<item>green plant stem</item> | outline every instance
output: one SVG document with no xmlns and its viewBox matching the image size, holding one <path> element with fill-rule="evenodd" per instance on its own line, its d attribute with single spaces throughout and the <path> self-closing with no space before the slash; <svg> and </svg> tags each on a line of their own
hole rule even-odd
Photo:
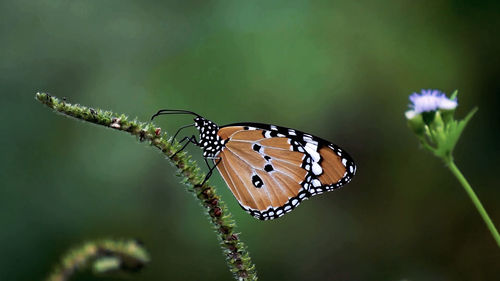
<svg viewBox="0 0 500 281">
<path fill-rule="evenodd" d="M 179 170 L 178 176 L 182 177 L 184 182 L 188 187 L 188 191 L 193 192 L 203 207 L 216 231 L 230 271 L 237 280 L 257 280 L 257 273 L 245 245 L 240 239 L 235 229 L 235 222 L 225 204 L 217 194 L 215 188 L 207 182 L 202 186 L 199 186 L 205 176 L 194 161 L 184 152 L 173 154 L 179 150 L 180 146 L 178 142 L 172 143 L 166 139 L 166 134 L 161 133 L 160 129 L 149 122 L 130 121 L 124 114 L 118 115 L 112 112 L 95 109 L 75 104 L 71 104 L 44 93 L 36 93 L 37 100 L 58 112 L 68 116 L 116 130 L 126 132 L 135 136 L 142 142 L 147 141 L 153 146 L 159 149 Z"/>
<path fill-rule="evenodd" d="M 451 159 L 446 161 L 447 165 L 451 171 L 457 178 L 458 180 L 464 188 L 467 193 L 480 214 L 496 242 L 500 248 L 500 236 L 498 231 L 484 208 L 482 204 L 469 183 L 455 164 L 453 160 Z"/>
</svg>

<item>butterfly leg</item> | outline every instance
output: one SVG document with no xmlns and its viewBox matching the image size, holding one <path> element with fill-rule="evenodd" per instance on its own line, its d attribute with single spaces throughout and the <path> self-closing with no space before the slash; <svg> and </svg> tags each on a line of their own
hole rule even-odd
<svg viewBox="0 0 500 281">
<path fill-rule="evenodd" d="M 208 167 L 209 167 L 209 171 L 202 182 L 203 183 L 196 185 L 199 186 L 203 186 L 206 182 L 211 176 L 213 172 L 213 171 L 221 161 L 222 158 L 218 158 L 218 159 L 213 167 L 210 167 L 210 166 L 206 158 L 205 157 L 205 161 Z"/>
<path fill-rule="evenodd" d="M 180 142 L 179 140 L 179 144 L 182 143 L 187 140 L 187 141 L 182 147 L 182 148 L 175 152 L 170 158 L 171 159 L 177 155 L 180 152 L 186 148 L 188 144 L 192 143 L 196 145 L 198 145 L 198 141 L 197 141 L 195 136 L 194 135 L 190 137 L 184 137 Z"/>
<path fill-rule="evenodd" d="M 179 128 L 172 138 L 171 141 L 171 143 L 172 145 L 176 137 L 179 133 L 182 130 L 189 127 L 196 126 L 193 124 L 188 124 L 190 125 L 181 126 L 183 127 Z"/>
</svg>

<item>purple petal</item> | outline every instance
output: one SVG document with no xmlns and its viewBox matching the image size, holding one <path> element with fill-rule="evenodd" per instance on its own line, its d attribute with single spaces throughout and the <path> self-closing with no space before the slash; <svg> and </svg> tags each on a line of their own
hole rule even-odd
<svg viewBox="0 0 500 281">
<path fill-rule="evenodd" d="M 435 89 L 422 89 L 421 94 L 413 93 L 409 98 L 412 103 L 410 106 L 416 114 L 424 112 L 437 111 L 435 110 L 443 109 L 448 110 L 456 108 L 458 104 L 456 99 L 453 100 L 446 97 L 446 95 L 440 91 Z"/>
</svg>

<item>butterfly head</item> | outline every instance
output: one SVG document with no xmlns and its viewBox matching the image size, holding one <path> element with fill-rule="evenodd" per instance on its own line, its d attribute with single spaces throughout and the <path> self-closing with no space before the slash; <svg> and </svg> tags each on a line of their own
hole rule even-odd
<svg viewBox="0 0 500 281">
<path fill-rule="evenodd" d="M 194 120 L 195 122 L 195 126 L 198 130 L 200 134 L 200 138 L 198 144 L 203 150 L 203 156 L 206 158 L 210 158 L 215 157 L 221 150 L 224 144 L 224 142 L 221 137 L 217 134 L 219 130 L 219 126 L 213 122 L 204 118 L 198 115 Z"/>
<path fill-rule="evenodd" d="M 196 116 L 194 120 L 194 126 L 197 128 L 200 134 L 200 138 L 197 145 L 202 148 L 203 152 L 203 156 L 206 158 L 214 158 L 221 151 L 224 146 L 225 142 L 219 135 L 218 137 L 219 126 L 213 122 L 204 118 L 198 114 L 191 111 L 184 110 L 170 109 L 161 109 L 151 117 L 151 120 L 160 115 L 175 114 L 188 114 Z M 193 125 L 185 126 L 178 130 L 174 137 L 184 128 L 191 127 Z"/>
</svg>

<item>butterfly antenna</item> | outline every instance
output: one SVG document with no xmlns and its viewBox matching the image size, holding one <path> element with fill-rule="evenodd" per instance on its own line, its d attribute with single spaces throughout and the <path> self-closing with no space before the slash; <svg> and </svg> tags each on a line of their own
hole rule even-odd
<svg viewBox="0 0 500 281">
<path fill-rule="evenodd" d="M 193 111 L 181 110 L 175 110 L 167 109 L 163 109 L 161 110 L 160 110 L 151 117 L 151 121 L 156 117 L 160 115 L 175 114 L 189 114 L 194 115 L 198 117 L 202 117 L 196 113 L 192 112 Z"/>
</svg>

